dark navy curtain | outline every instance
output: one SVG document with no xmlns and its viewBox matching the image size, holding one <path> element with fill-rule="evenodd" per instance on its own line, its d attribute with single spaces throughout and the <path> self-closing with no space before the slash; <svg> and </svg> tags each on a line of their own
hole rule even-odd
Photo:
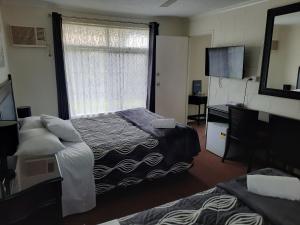
<svg viewBox="0 0 300 225">
<path fill-rule="evenodd" d="M 156 79 L 155 81 L 156 73 L 156 37 L 159 33 L 159 24 L 155 22 L 151 22 L 149 25 L 149 49 L 148 68 L 148 78 L 147 97 L 147 107 L 150 111 L 155 112 L 155 91 Z"/>
<path fill-rule="evenodd" d="M 58 105 L 58 113 L 60 118 L 65 119 L 69 119 L 69 108 L 67 90 L 65 71 L 64 60 L 63 48 L 62 33 L 62 16 L 59 14 L 53 11 L 52 16 L 53 35 L 54 49 L 55 62 L 56 76 L 57 89 Z"/>
</svg>

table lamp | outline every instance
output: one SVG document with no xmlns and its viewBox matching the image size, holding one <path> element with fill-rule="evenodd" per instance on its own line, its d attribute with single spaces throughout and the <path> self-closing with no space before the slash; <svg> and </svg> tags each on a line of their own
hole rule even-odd
<svg viewBox="0 0 300 225">
<path fill-rule="evenodd" d="M 19 117 L 20 119 L 23 118 L 30 117 L 32 115 L 31 112 L 31 107 L 29 106 L 21 106 L 17 108 L 18 119 Z"/>
</svg>

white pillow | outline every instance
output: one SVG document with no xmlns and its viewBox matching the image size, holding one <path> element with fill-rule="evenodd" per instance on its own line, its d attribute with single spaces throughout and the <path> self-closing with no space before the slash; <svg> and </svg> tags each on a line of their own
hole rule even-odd
<svg viewBox="0 0 300 225">
<path fill-rule="evenodd" d="M 64 146 L 57 137 L 44 128 L 37 128 L 33 129 L 30 129 L 22 131 L 20 131 L 20 143 L 18 147 L 17 151 L 15 155 L 20 156 L 33 156 L 52 155 L 56 153 L 65 148 Z"/>
<path fill-rule="evenodd" d="M 273 197 L 291 200 L 295 200 L 299 201 L 300 199 L 300 181 L 298 178 L 294 177 L 272 176 L 262 175 L 247 175 L 247 185 L 248 191 L 257 194 L 265 196 Z"/>
<path fill-rule="evenodd" d="M 20 130 L 25 130 L 37 128 L 42 128 L 44 127 L 41 121 L 40 117 L 36 116 L 31 116 L 33 117 L 27 117 L 23 119 L 22 120 L 22 126 Z"/>
<path fill-rule="evenodd" d="M 176 126 L 176 120 L 171 118 L 170 119 L 166 118 L 164 119 L 155 119 L 151 121 L 152 126 L 155 128 L 160 129 L 175 128 Z"/>
<path fill-rule="evenodd" d="M 53 116 L 45 115 L 41 115 L 41 120 L 47 129 L 59 138 L 63 140 L 63 141 L 72 142 L 81 142 L 82 140 L 79 133 L 76 130 L 73 126 L 71 122 L 67 120 L 63 120 L 59 118 Z"/>
</svg>

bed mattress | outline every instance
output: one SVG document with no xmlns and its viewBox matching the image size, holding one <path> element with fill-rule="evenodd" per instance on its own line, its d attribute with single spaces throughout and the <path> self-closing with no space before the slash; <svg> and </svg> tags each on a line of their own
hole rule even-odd
<svg viewBox="0 0 300 225">
<path fill-rule="evenodd" d="M 95 180 L 97 196 L 116 188 L 128 186 L 139 183 L 145 180 L 150 180 L 163 177 L 169 174 L 175 174 L 186 170 L 191 167 L 193 158 L 200 150 L 200 146 L 198 136 L 195 130 L 189 127 L 178 125 L 173 129 L 155 129 L 151 130 L 151 120 L 162 117 L 145 109 L 133 109 L 115 113 L 103 114 L 93 117 L 75 119 L 71 120 L 75 128 L 80 134 L 83 140 L 90 148 L 94 155 L 94 167 L 93 171 Z"/>
<path fill-rule="evenodd" d="M 243 176 L 225 183 L 222 183 L 213 188 L 203 192 L 198 193 L 189 197 L 181 199 L 138 213 L 134 214 L 118 219 L 102 224 L 103 225 L 127 225 L 131 224 L 148 225 L 190 225 L 194 224 L 205 225 L 290 225 L 296 225 L 300 224 L 300 202 L 271 197 L 267 197 L 254 194 L 247 191 L 246 182 L 246 177 Z M 289 176 L 289 175 L 274 169 L 268 168 L 251 173 L 258 174 L 282 176 Z"/>
</svg>

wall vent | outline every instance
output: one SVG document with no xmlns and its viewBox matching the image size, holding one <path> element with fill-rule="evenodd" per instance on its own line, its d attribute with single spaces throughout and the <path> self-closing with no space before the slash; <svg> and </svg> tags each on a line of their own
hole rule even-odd
<svg viewBox="0 0 300 225">
<path fill-rule="evenodd" d="M 10 26 L 12 44 L 13 46 L 26 47 L 45 47 L 47 46 L 46 41 L 46 37 L 45 28 L 35 27 L 14 26 L 13 26 Z"/>
</svg>

